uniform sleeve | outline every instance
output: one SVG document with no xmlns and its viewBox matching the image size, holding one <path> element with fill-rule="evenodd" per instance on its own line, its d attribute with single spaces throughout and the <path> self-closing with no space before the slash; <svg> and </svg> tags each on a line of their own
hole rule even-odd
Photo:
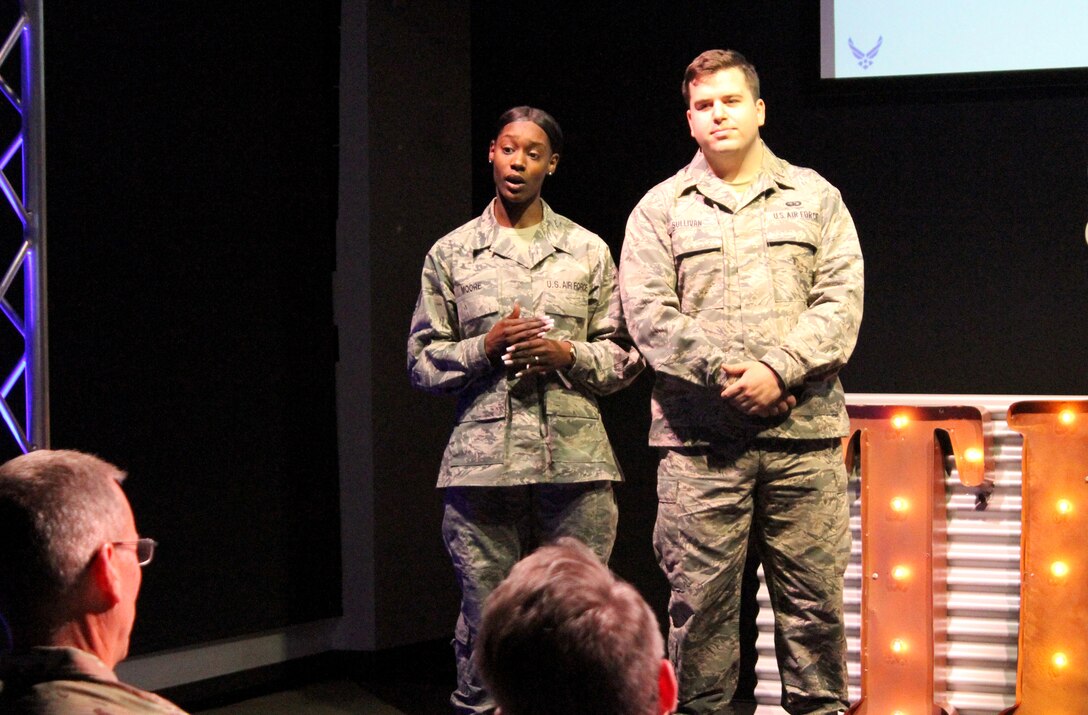
<svg viewBox="0 0 1088 715">
<path fill-rule="evenodd" d="M 831 377 L 845 365 L 856 343 L 863 310 L 864 275 L 862 255 L 855 226 L 838 190 L 828 185 L 822 200 L 825 219 L 821 229 L 821 244 L 817 252 L 814 280 L 808 299 L 808 306 L 781 345 L 768 351 L 760 360 L 776 371 L 787 387 L 794 387 L 807 380 Z"/>
<path fill-rule="evenodd" d="M 619 273 L 619 281 L 623 308 L 629 330 L 635 344 L 654 370 L 705 387 L 721 384 L 721 367 L 725 358 L 725 352 L 714 345 L 702 328 L 693 318 L 682 313 L 677 288 L 677 276 L 671 241 L 667 233 L 668 215 L 663 205 L 663 194 L 655 191 L 647 195 L 634 210 L 628 220 Z"/>
<path fill-rule="evenodd" d="M 571 341 L 575 348 L 576 361 L 567 371 L 568 376 L 594 393 L 602 395 L 614 392 L 631 383 L 644 368 L 644 360 L 633 344 L 625 323 L 619 293 L 616 289 L 616 267 L 606 244 L 599 240 L 593 283 L 590 294 L 586 341 Z"/>
<path fill-rule="evenodd" d="M 407 345 L 407 364 L 411 382 L 414 387 L 433 393 L 446 394 L 459 392 L 476 378 L 490 373 L 493 368 L 484 351 L 485 334 L 461 340 L 453 284 L 437 250 L 432 250 L 426 258 L 421 277 L 421 288 L 413 314 Z"/>
</svg>

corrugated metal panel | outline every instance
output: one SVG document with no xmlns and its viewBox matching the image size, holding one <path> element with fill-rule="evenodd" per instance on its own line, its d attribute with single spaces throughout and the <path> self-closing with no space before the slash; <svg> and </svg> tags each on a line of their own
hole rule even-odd
<svg viewBox="0 0 1088 715">
<path fill-rule="evenodd" d="M 945 674 L 948 702 L 963 715 L 993 715 L 1014 704 L 1020 584 L 1021 435 L 1009 429 L 1006 422 L 1007 406 L 1020 400 L 1066 399 L 1070 397 L 1008 396 L 848 395 L 849 404 L 966 405 L 983 407 L 992 414 L 993 490 L 984 508 L 976 508 L 980 490 L 961 486 L 954 472 L 947 478 L 948 542 L 948 617 L 946 627 L 948 668 Z M 768 595 L 760 574 L 757 661 L 756 715 L 785 715 L 779 706 L 780 684 L 774 653 L 773 620 Z M 860 697 L 860 634 L 861 586 L 860 501 L 854 500 L 851 517 L 854 544 L 851 563 L 847 570 L 845 599 L 851 691 L 854 701 Z"/>
</svg>

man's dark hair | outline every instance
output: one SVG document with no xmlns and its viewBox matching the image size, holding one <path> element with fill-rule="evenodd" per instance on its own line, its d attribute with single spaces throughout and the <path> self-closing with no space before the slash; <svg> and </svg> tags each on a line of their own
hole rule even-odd
<svg viewBox="0 0 1088 715">
<path fill-rule="evenodd" d="M 659 701 L 659 677 L 664 645 L 655 616 L 635 588 L 614 576 L 583 543 L 566 536 L 552 545 L 544 546 L 518 563 L 487 600 L 475 653 L 483 677 L 504 715 L 552 715 L 587 712 L 596 715 L 656 715 Z"/>
<path fill-rule="evenodd" d="M 740 53 L 732 50 L 715 49 L 703 52 L 692 61 L 685 70 L 682 86 L 682 90 L 685 106 L 690 106 L 690 85 L 705 76 L 724 70 L 735 67 L 741 70 L 754 100 L 760 99 L 760 81 L 754 66 Z"/>
</svg>

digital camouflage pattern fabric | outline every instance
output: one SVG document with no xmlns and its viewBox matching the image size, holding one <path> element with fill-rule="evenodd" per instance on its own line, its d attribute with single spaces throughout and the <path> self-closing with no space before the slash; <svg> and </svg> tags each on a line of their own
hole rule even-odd
<svg viewBox="0 0 1088 715">
<path fill-rule="evenodd" d="M 850 548 L 845 470 L 838 441 L 850 427 L 838 374 L 855 346 L 863 307 L 863 262 L 856 230 L 838 191 L 814 171 L 788 164 L 762 146 L 762 168 L 742 194 L 736 195 L 712 171 L 700 151 L 686 168 L 648 192 L 629 218 L 620 269 L 620 290 L 631 335 L 655 372 L 650 443 L 664 449 L 658 472 L 659 506 L 654 539 L 659 562 L 671 585 L 669 651 L 680 679 L 680 714 L 729 714 L 738 676 L 740 583 L 749 536 L 758 545 L 775 613 L 776 649 L 783 686 L 782 706 L 790 713 L 837 713 L 847 705 L 841 582 Z M 774 370 L 797 403 L 788 413 L 770 419 L 745 415 L 720 396 L 726 381 L 722 366 L 759 360 Z"/>
<path fill-rule="evenodd" d="M 491 206 L 481 215 L 438 241 L 426 257 L 408 343 L 408 368 L 413 385 L 426 391 L 457 395 L 456 423 L 442 459 L 437 486 L 445 488 L 443 536 L 462 589 L 462 603 L 453 643 L 458 669 L 458 687 L 450 699 L 457 713 L 491 713 L 495 707 L 476 671 L 472 650 L 484 600 L 522 556 L 541 544 L 565 534 L 583 540 L 606 562 L 615 539 L 617 515 L 611 483 L 622 478 L 604 428 L 596 399 L 630 384 L 645 365 L 627 333 L 615 280 L 616 269 L 606 244 L 598 237 L 543 205 L 543 219 L 529 243 L 500 230 Z M 516 371 L 493 367 L 484 351 L 484 339 L 490 329 L 519 303 L 523 315 L 550 316 L 555 322 L 547 337 L 573 343 L 576 363 L 562 373 L 516 377 Z"/>
<path fill-rule="evenodd" d="M 666 449 L 658 474 L 659 513 L 654 532 L 655 552 L 670 584 L 668 653 L 678 672 L 683 713 L 728 714 L 739 675 L 739 616 L 741 589 L 750 529 L 754 529 L 776 621 L 775 649 L 783 686 L 783 705 L 789 713 L 837 713 L 847 705 L 846 641 L 843 620 L 843 578 L 850 554 L 849 507 L 841 441 L 760 439 L 743 449 L 720 451 L 707 448 Z M 753 518 L 757 501 L 762 506 L 757 512 L 774 518 Z"/>
<path fill-rule="evenodd" d="M 527 261 L 510 239 L 501 235 L 490 206 L 482 215 L 439 240 L 427 255 L 408 342 L 408 367 L 413 386 L 432 392 L 458 395 L 456 423 L 443 458 L 437 486 L 498 486 L 548 482 L 619 480 L 621 476 L 601 421 L 596 396 L 615 392 L 636 379 L 644 362 L 628 336 L 615 283 L 615 266 L 606 244 L 600 238 L 544 205 L 544 217 L 534 238 Z M 517 300 L 524 314 L 551 315 L 556 324 L 547 337 L 573 342 L 577 362 L 565 373 L 571 386 L 567 387 L 558 374 L 517 378 L 492 366 L 484 352 L 484 338 L 492 326 L 510 311 Z"/>
<path fill-rule="evenodd" d="M 814 171 L 788 164 L 764 148 L 763 170 L 740 202 L 709 169 L 701 153 L 685 168 L 647 193 L 630 216 L 622 255 L 620 287 L 629 331 L 655 373 L 650 444 L 658 446 L 689 446 L 743 442 L 754 437 L 820 438 L 846 435 L 848 423 L 843 392 L 837 376 L 856 343 L 863 307 L 863 262 L 856 230 L 838 191 Z M 757 359 L 772 367 L 799 403 L 789 414 L 771 419 L 743 416 L 718 397 L 723 386 L 722 365 Z"/>
<path fill-rule="evenodd" d="M 495 705 L 479 676 L 472 654 L 481 622 L 484 602 L 520 559 L 540 545 L 552 542 L 565 535 L 576 538 L 590 547 L 603 563 L 608 562 L 616 536 L 618 514 L 611 481 L 596 481 L 565 484 L 541 484 L 499 488 L 457 487 L 446 489 L 442 533 L 461 586 L 462 601 L 453 641 L 458 670 L 458 687 L 451 699 L 458 711 L 464 713 L 491 713 Z"/>
</svg>

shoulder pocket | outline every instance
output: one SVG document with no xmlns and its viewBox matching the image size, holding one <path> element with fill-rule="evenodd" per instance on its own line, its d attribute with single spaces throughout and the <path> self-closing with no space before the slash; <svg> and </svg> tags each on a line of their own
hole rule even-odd
<svg viewBox="0 0 1088 715">
<path fill-rule="evenodd" d="M 688 255 L 714 251 L 721 252 L 721 239 L 717 235 L 705 233 L 698 229 L 689 229 L 677 228 L 672 235 L 673 252 L 678 260 Z"/>
<path fill-rule="evenodd" d="M 484 270 L 455 287 L 455 295 L 459 326 L 464 337 L 472 337 L 486 332 L 498 320 L 499 306 L 495 270 Z"/>
<path fill-rule="evenodd" d="M 775 300 L 779 302 L 795 302 L 806 303 L 814 281 L 815 259 L 817 244 L 814 238 L 804 231 L 795 232 L 768 237 L 768 249 L 773 277 Z"/>
</svg>

